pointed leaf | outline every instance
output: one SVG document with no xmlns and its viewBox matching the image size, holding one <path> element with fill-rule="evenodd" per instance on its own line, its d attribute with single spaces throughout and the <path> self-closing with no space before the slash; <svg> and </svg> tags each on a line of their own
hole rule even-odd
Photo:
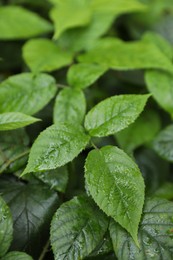
<svg viewBox="0 0 173 260">
<path fill-rule="evenodd" d="M 172 101 L 173 97 L 173 90 L 172 92 L 173 86 L 173 74 L 171 74 L 161 71 L 151 70 L 146 72 L 145 77 L 147 87 L 159 105 L 173 117 L 173 105 Z"/>
<path fill-rule="evenodd" d="M 71 53 L 66 50 L 67 51 L 64 51 L 52 41 L 47 39 L 32 39 L 25 44 L 23 48 L 23 57 L 26 63 L 33 72 L 37 73 L 41 71 L 46 71 L 51 72 L 49 71 L 57 70 L 72 63 L 73 57 Z"/>
<path fill-rule="evenodd" d="M 11 130 L 24 127 L 25 126 L 29 125 L 36 122 L 40 121 L 41 120 L 24 114 L 23 113 L 15 112 L 9 112 L 7 113 L 0 114 L 0 131 Z"/>
<path fill-rule="evenodd" d="M 110 135 L 120 131 L 125 128 L 132 123 L 133 123 L 142 111 L 150 95 L 121 95 L 119 96 L 114 96 L 102 101 L 89 111 L 90 112 L 86 115 L 85 122 L 85 127 L 91 136 L 96 136 L 100 137 Z"/>
<path fill-rule="evenodd" d="M 172 231 L 173 233 L 173 203 L 162 199 L 151 198 L 146 201 L 144 210 L 142 220 L 140 224 L 138 237 L 139 241 L 140 249 L 135 245 L 129 234 L 116 223 L 113 220 L 110 225 L 110 232 L 112 239 L 114 250 L 118 259 L 125 260 L 127 259 L 132 260 L 136 259 L 140 260 L 163 259 L 171 260 L 173 257 L 172 240 L 173 236 Z"/>
<path fill-rule="evenodd" d="M 49 127 L 41 133 L 32 146 L 27 167 L 24 171 L 23 174 L 30 172 L 44 171 L 54 169 L 58 167 L 62 166 L 73 160 L 86 146 L 89 141 L 89 136 L 86 135 L 83 128 L 79 125 L 75 126 L 71 124 L 65 124 L 61 124 L 53 125 Z"/>
<path fill-rule="evenodd" d="M 80 90 L 68 88 L 64 89 L 58 94 L 58 95 L 55 102 L 54 111 L 54 123 L 62 122 L 73 123 L 81 124 L 83 121 L 86 111 L 86 102 L 85 97 L 82 91 Z"/>
<path fill-rule="evenodd" d="M 12 218 L 11 213 L 8 207 L 2 198 L 1 196 L 0 198 L 0 257 L 2 257 L 8 250 L 10 246 L 13 236 L 13 222 Z"/>
<path fill-rule="evenodd" d="M 78 63 L 80 64 L 75 64 L 70 67 L 69 72 L 68 70 L 67 78 L 69 85 L 76 88 L 83 89 L 89 86 L 95 82 L 99 77 L 105 73 L 107 69 L 103 66 L 101 66 L 96 64 L 92 64 Z"/>
<path fill-rule="evenodd" d="M 99 150 L 94 150 L 90 152 L 87 158 L 85 166 L 85 176 L 87 187 L 91 195 L 95 201 L 104 212 L 109 216 L 113 218 L 131 234 L 137 244 L 137 239 L 138 225 L 141 217 L 142 209 L 144 201 L 144 182 L 139 169 L 135 163 L 131 158 L 126 155 L 123 151 L 116 147 L 110 146 L 106 146 Z"/>
<path fill-rule="evenodd" d="M 13 252 L 10 252 L 4 256 L 1 260 L 33 260 L 33 258 L 27 254 L 23 252 L 11 251 Z"/>
<path fill-rule="evenodd" d="M 90 254 L 100 241 L 103 237 L 107 229 L 108 223 L 106 216 L 104 215 L 90 199 L 85 196 L 81 196 L 74 198 L 70 201 L 63 204 L 57 211 L 52 221 L 51 228 L 51 243 L 55 259 L 61 260 L 66 259 L 72 259 L 76 260 L 78 259 L 82 259 Z"/>
<path fill-rule="evenodd" d="M 56 83 L 53 77 L 49 75 L 45 74 L 40 74 L 36 76 L 30 73 L 23 73 L 16 75 L 12 76 L 7 79 L 0 84 L 0 113 L 7 112 L 19 112 L 31 115 L 34 114 L 40 110 L 52 99 L 56 92 Z"/>
<path fill-rule="evenodd" d="M 22 39 L 29 38 L 35 36 L 52 31 L 53 27 L 52 26 L 49 22 L 38 16 L 38 15 L 23 8 L 18 6 L 2 6 L 4 7 L 0 7 L 0 39 Z"/>
</svg>

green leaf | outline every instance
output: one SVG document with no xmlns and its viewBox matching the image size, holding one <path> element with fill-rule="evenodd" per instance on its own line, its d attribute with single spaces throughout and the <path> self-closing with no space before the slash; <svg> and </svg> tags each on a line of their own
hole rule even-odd
<svg viewBox="0 0 173 260">
<path fill-rule="evenodd" d="M 165 182 L 159 189 L 158 188 L 154 194 L 154 196 L 164 199 L 171 200 L 173 200 L 173 183 L 171 182 Z"/>
<path fill-rule="evenodd" d="M 70 28 L 83 26 L 89 23 L 91 19 L 91 11 L 88 5 L 87 0 L 63 0 L 58 1 L 54 1 L 58 3 L 55 6 L 51 11 L 50 15 L 55 25 L 55 33 L 54 38 L 56 39 L 66 30 Z M 71 14 L 76 14 L 74 15 Z"/>
<path fill-rule="evenodd" d="M 14 172 L 18 170 L 27 163 L 27 154 L 29 153 L 29 149 L 28 147 L 29 143 L 29 139 L 26 133 L 23 129 L 13 130 L 9 135 L 9 132 L 1 132 L 0 137 L 0 173 L 1 173 L 8 169 L 9 172 Z"/>
<path fill-rule="evenodd" d="M 33 258 L 27 254 L 23 252 L 11 251 L 13 252 L 10 252 L 4 256 L 1 260 L 33 260 Z"/>
<path fill-rule="evenodd" d="M 102 66 L 95 64 L 88 64 L 83 63 L 79 64 L 75 64 L 71 66 L 67 74 L 67 78 L 69 85 L 76 88 L 83 89 L 91 85 L 101 76 L 105 73 L 107 69 L 103 66 Z"/>
<path fill-rule="evenodd" d="M 11 130 L 24 127 L 25 126 L 29 125 L 36 122 L 40 121 L 41 120 L 24 114 L 23 113 L 15 112 L 9 112 L 7 113 L 0 114 L 0 131 Z"/>
<path fill-rule="evenodd" d="M 169 113 L 170 113 L 171 117 L 173 117 L 173 102 L 172 104 L 173 94 L 172 90 L 173 86 L 173 75 L 162 71 L 151 70 L 146 72 L 145 77 L 146 82 L 148 90 L 150 91 L 154 98 L 157 102 L 163 109 Z"/>
<path fill-rule="evenodd" d="M 101 102 L 91 109 L 86 116 L 85 121 L 85 127 L 91 136 L 99 136 L 97 137 L 107 136 L 116 133 L 125 128 L 136 120 L 136 119 L 142 111 L 150 95 L 121 95 L 117 96 L 114 96 L 106 99 Z"/>
<path fill-rule="evenodd" d="M 42 172 L 38 172 L 34 173 L 35 177 L 36 177 L 42 181 L 46 184 L 50 186 L 50 189 L 53 189 L 59 192 L 65 192 L 67 186 L 68 180 L 68 174 L 67 167 L 65 166 L 62 167 L 51 171 Z"/>
<path fill-rule="evenodd" d="M 74 198 L 70 201 L 63 204 L 57 211 L 52 221 L 51 226 L 51 243 L 55 259 L 61 260 L 66 259 L 72 259 L 76 260 L 78 259 L 82 259 L 90 254 L 100 241 L 103 237 L 107 229 L 108 223 L 106 216 L 102 213 L 90 199 L 85 196 L 81 196 Z"/>
<path fill-rule="evenodd" d="M 63 50 L 52 41 L 47 39 L 32 39 L 25 44 L 23 48 L 23 57 L 26 63 L 33 72 L 37 73 L 41 71 L 46 71 L 50 72 L 54 70 L 57 70 L 72 63 L 73 57 L 71 53 Z"/>
<path fill-rule="evenodd" d="M 170 125 L 165 128 L 165 129 L 161 131 L 155 139 L 153 143 L 153 147 L 156 152 L 164 159 L 170 161 L 168 162 L 173 162 L 173 125 Z"/>
<path fill-rule="evenodd" d="M 8 250 L 10 246 L 13 236 L 13 222 L 12 218 L 11 213 L 8 207 L 2 198 L 1 196 L 0 198 L 0 257 L 2 257 Z"/>
<path fill-rule="evenodd" d="M 47 21 L 37 15 L 37 14 L 18 6 L 2 6 L 4 7 L 0 7 L 0 39 L 23 39 L 28 38 L 39 35 L 44 33 L 51 32 L 53 28 L 51 24 Z"/>
<path fill-rule="evenodd" d="M 54 123 L 64 122 L 71 123 L 79 124 L 82 123 L 86 112 L 86 102 L 85 97 L 82 91 L 77 89 L 67 88 L 65 89 L 63 89 L 58 95 L 55 102 L 54 111 Z"/>
<path fill-rule="evenodd" d="M 140 69 L 149 69 L 153 68 L 160 69 L 168 71 L 173 72 L 172 64 L 170 60 L 166 57 L 154 43 L 148 41 L 146 45 L 146 40 L 137 41 L 133 42 L 124 42 L 119 39 L 113 38 L 105 38 L 98 41 L 93 46 L 88 52 L 79 56 L 78 59 L 80 62 L 89 63 L 96 63 L 107 67 L 108 68 L 119 70 Z"/>
<path fill-rule="evenodd" d="M 38 259 L 43 249 L 43 247 L 46 243 L 49 235 L 49 227 L 51 219 L 55 211 L 59 205 L 59 200 L 58 196 L 56 192 L 52 191 L 45 185 L 39 182 L 25 183 L 19 181 L 13 178 L 3 179 L 1 176 L 0 183 L 0 192 L 10 208 L 12 213 L 13 219 L 14 232 L 13 234 L 14 238 L 10 249 L 16 251 L 22 251 L 24 250 L 28 253 L 32 255 L 34 259 Z"/>
<path fill-rule="evenodd" d="M 80 125 L 75 126 L 71 124 L 59 123 L 60 124 L 50 126 L 45 130 L 41 133 L 32 146 L 27 167 L 26 168 L 23 173 L 24 174 L 31 172 L 44 171 L 54 169 L 58 167 L 62 166 L 73 160 L 86 146 L 89 141 L 89 136 L 85 134 L 84 130 Z"/>
<path fill-rule="evenodd" d="M 173 233 L 173 203 L 162 199 L 150 198 L 146 202 L 141 223 L 140 224 L 138 237 L 139 241 L 140 249 L 135 245 L 129 234 L 116 223 L 113 220 L 110 225 L 110 232 L 112 239 L 114 250 L 118 259 L 124 260 L 128 259 L 130 260 L 134 259 L 143 260 L 148 260 L 155 259 L 153 260 L 164 259 L 171 260 L 173 257 L 172 243 Z"/>
<path fill-rule="evenodd" d="M 128 153 L 132 153 L 134 149 L 144 144 L 151 142 L 159 131 L 161 127 L 161 124 L 159 116 L 155 111 L 151 110 L 145 110 L 136 121 L 125 129 L 116 134 L 116 138 L 121 148 L 127 152 Z"/>
<path fill-rule="evenodd" d="M 56 92 L 56 83 L 53 77 L 49 75 L 45 74 L 40 74 L 36 76 L 30 73 L 24 73 L 12 76 L 7 79 L 0 84 L 0 113 L 7 112 L 19 112 L 24 113 L 30 115 L 34 114 L 40 110 L 52 99 Z"/>
<path fill-rule="evenodd" d="M 86 184 L 89 191 L 94 200 L 105 213 L 110 216 L 122 226 L 130 233 L 134 240 L 136 244 L 138 244 L 137 237 L 138 227 L 142 212 L 142 209 L 144 201 L 144 182 L 139 169 L 137 165 L 133 162 L 131 158 L 126 155 L 123 151 L 116 147 L 110 146 L 106 146 L 98 150 L 94 150 L 90 152 L 87 158 L 85 166 L 85 174 Z"/>
</svg>

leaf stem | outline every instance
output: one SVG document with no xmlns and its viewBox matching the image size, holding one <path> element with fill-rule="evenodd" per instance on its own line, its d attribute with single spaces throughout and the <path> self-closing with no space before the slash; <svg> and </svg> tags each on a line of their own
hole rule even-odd
<svg viewBox="0 0 173 260">
<path fill-rule="evenodd" d="M 41 254 L 38 260 L 43 260 L 45 256 L 48 251 L 49 245 L 50 245 L 50 241 L 48 240 L 45 245 L 42 252 L 41 253 Z"/>
<path fill-rule="evenodd" d="M 98 150 L 99 149 L 91 140 L 91 144 L 93 148 Z"/>
</svg>

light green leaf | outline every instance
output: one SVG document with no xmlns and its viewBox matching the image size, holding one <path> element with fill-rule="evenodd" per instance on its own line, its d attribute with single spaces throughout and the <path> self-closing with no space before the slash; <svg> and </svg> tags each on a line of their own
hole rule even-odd
<svg viewBox="0 0 173 260">
<path fill-rule="evenodd" d="M 53 77 L 49 75 L 45 74 L 40 74 L 36 76 L 30 73 L 24 73 L 12 76 L 7 79 L 0 84 L 0 113 L 7 112 L 19 112 L 24 113 L 30 115 L 34 114 L 40 110 L 52 99 L 55 94 L 57 89 L 56 87 L 56 83 Z"/>
<path fill-rule="evenodd" d="M 140 223 L 138 236 L 140 248 L 137 247 L 127 232 L 123 229 L 114 221 L 111 222 L 110 227 L 110 232 L 112 239 L 114 250 L 118 259 L 125 260 L 129 259 L 130 260 L 152 260 L 165 259 L 169 260 L 173 259 L 172 241 L 173 237 L 173 203 L 166 200 L 159 199 L 153 198 L 149 198 L 146 202 L 141 223 Z"/>
<path fill-rule="evenodd" d="M 82 123 L 86 112 L 86 102 L 85 97 L 82 91 L 77 89 L 67 88 L 65 89 L 63 89 L 58 95 L 55 102 L 54 111 L 54 123 L 63 122 L 71 123 L 75 123 L 79 124 Z"/>
<path fill-rule="evenodd" d="M 125 128 L 136 120 L 136 119 L 142 111 L 150 95 L 121 95 L 117 96 L 114 96 L 102 101 L 89 111 L 85 119 L 85 127 L 91 136 L 99 136 L 97 137 L 107 136 L 115 133 Z"/>
<path fill-rule="evenodd" d="M 87 158 L 85 166 L 85 176 L 87 188 L 95 201 L 104 212 L 109 216 L 110 216 L 129 232 L 133 238 L 136 244 L 138 244 L 137 237 L 138 227 L 142 212 L 142 209 L 144 201 L 144 182 L 139 169 L 137 165 L 133 162 L 131 158 L 126 155 L 123 151 L 116 147 L 110 146 L 106 146 L 99 150 L 94 150 L 90 152 Z"/>
<path fill-rule="evenodd" d="M 142 145 L 151 142 L 159 131 L 161 127 L 161 122 L 159 116 L 155 111 L 151 110 L 145 110 L 136 121 L 125 129 L 116 134 L 116 138 L 119 144 L 122 149 L 129 153 L 133 152 L 133 150 Z"/>
<path fill-rule="evenodd" d="M 44 171 L 54 169 L 58 167 L 62 166 L 73 160 L 86 146 L 89 141 L 89 136 L 85 134 L 84 130 L 81 126 L 77 125 L 77 126 L 71 124 L 59 123 L 60 124 L 50 126 L 40 134 L 32 146 L 27 167 L 26 168 L 23 173 L 24 174 L 31 172 Z"/>
<path fill-rule="evenodd" d="M 22 39 L 29 38 L 35 36 L 52 31 L 53 28 L 51 24 L 47 21 L 40 17 L 36 14 L 21 7 L 17 6 L 2 6 L 4 7 L 0 7 L 0 39 Z"/>
<path fill-rule="evenodd" d="M 103 66 L 102 66 L 95 64 L 90 64 L 80 63 L 82 64 L 78 64 L 72 65 L 68 71 L 67 75 L 67 79 L 70 86 L 81 89 L 83 89 L 89 86 L 94 83 L 97 79 L 105 73 L 107 69 Z"/>
<path fill-rule="evenodd" d="M 23 252 L 11 251 L 2 258 L 0 259 L 3 260 L 33 260 L 33 258 L 27 254 Z"/>
<path fill-rule="evenodd" d="M 171 117 L 173 117 L 173 101 L 172 103 L 173 97 L 173 74 L 171 74 L 161 71 L 151 70 L 146 72 L 145 77 L 146 82 L 148 90 L 150 91 L 153 96 L 153 97 L 162 108 L 169 113 L 170 113 Z"/>
<path fill-rule="evenodd" d="M 48 39 L 32 39 L 25 44 L 23 48 L 23 57 L 26 63 L 33 72 L 37 73 L 41 71 L 48 71 L 48 72 L 59 69 L 72 63 L 73 57 L 71 53 L 63 50 L 52 41 Z"/>
<path fill-rule="evenodd" d="M 24 127 L 25 126 L 29 125 L 36 122 L 40 121 L 41 120 L 24 114 L 23 113 L 15 112 L 9 112 L 7 113 L 0 114 L 0 131 L 11 130 Z"/>
<path fill-rule="evenodd" d="M 0 198 L 0 257 L 2 257 L 8 250 L 10 246 L 13 236 L 13 222 L 12 217 L 10 211 L 8 207 L 2 198 L 1 196 Z"/>
<path fill-rule="evenodd" d="M 173 125 L 170 125 L 165 128 L 165 129 L 161 131 L 155 139 L 153 143 L 153 147 L 154 149 L 162 158 L 171 162 L 173 162 Z"/>
<path fill-rule="evenodd" d="M 146 40 L 144 40 L 133 42 L 124 42 L 119 39 L 113 38 L 105 38 L 98 41 L 94 45 L 88 52 L 79 56 L 78 59 L 80 62 L 89 63 L 96 63 L 107 67 L 113 69 L 119 70 L 140 69 L 149 69 L 153 68 L 160 69 L 173 72 L 173 67 L 171 62 L 160 50 L 153 42 L 148 41 L 146 45 Z"/>
<path fill-rule="evenodd" d="M 50 15 L 55 25 L 55 33 L 54 38 L 56 39 L 66 30 L 70 28 L 83 26 L 89 23 L 91 19 L 91 11 L 88 5 L 87 0 L 64 0 L 60 1 L 57 1 L 57 5 L 55 5 L 51 11 Z"/>
<path fill-rule="evenodd" d="M 90 254 L 98 244 L 103 237 L 107 229 L 108 223 L 106 216 L 104 215 L 90 199 L 85 196 L 80 196 L 74 198 L 70 201 L 63 204 L 57 211 L 53 218 L 51 225 L 51 243 L 53 250 L 55 260 L 71 259 L 75 260 L 82 259 Z"/>
</svg>

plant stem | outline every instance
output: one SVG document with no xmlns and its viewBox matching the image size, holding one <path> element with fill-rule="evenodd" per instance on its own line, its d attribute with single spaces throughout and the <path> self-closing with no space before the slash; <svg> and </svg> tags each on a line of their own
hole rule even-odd
<svg viewBox="0 0 173 260">
<path fill-rule="evenodd" d="M 45 245 L 42 252 L 41 253 L 41 254 L 38 260 L 43 260 L 45 256 L 48 251 L 49 245 L 50 245 L 50 241 L 48 240 Z"/>
</svg>

